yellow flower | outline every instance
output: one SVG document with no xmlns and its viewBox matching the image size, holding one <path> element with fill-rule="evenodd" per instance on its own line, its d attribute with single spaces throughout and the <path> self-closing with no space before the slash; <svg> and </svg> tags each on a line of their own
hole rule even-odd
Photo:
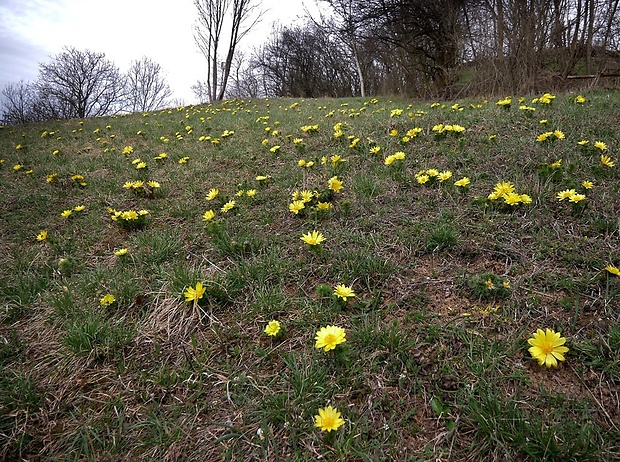
<svg viewBox="0 0 620 462">
<path fill-rule="evenodd" d="M 610 156 L 602 155 L 601 156 L 601 163 L 606 166 L 610 168 L 615 166 L 615 162 L 612 160 Z"/>
<path fill-rule="evenodd" d="M 300 199 L 301 200 L 305 203 L 309 202 L 314 198 L 314 194 L 312 191 L 308 190 L 303 190 L 297 195 L 301 196 Z"/>
<path fill-rule="evenodd" d="M 427 174 L 416 175 L 416 179 L 419 184 L 424 184 L 430 180 L 430 178 Z"/>
<path fill-rule="evenodd" d="M 316 342 L 315 344 L 315 348 L 319 349 L 323 348 L 326 352 L 334 349 L 339 344 L 346 342 L 346 334 L 343 328 L 331 325 L 321 328 L 317 333 L 315 337 Z"/>
<path fill-rule="evenodd" d="M 114 303 L 116 300 L 114 296 L 114 295 L 108 293 L 100 299 L 100 304 L 103 306 L 108 306 Z"/>
<path fill-rule="evenodd" d="M 156 181 L 151 180 L 147 182 L 148 186 L 153 189 L 160 188 L 160 183 Z"/>
<path fill-rule="evenodd" d="M 256 189 L 251 189 L 246 191 L 246 196 L 251 198 L 255 197 L 256 193 L 257 193 Z"/>
<path fill-rule="evenodd" d="M 582 183 L 582 186 L 586 189 L 592 189 L 593 187 L 593 182 L 586 180 L 585 179 Z"/>
<path fill-rule="evenodd" d="M 61 215 L 63 218 L 67 218 L 72 215 L 72 210 L 69 209 L 62 211 Z"/>
<path fill-rule="evenodd" d="M 607 150 L 607 144 L 601 141 L 595 141 L 593 145 L 594 145 L 594 147 L 599 149 L 599 150 L 603 151 Z"/>
<path fill-rule="evenodd" d="M 370 151 L 371 154 L 376 154 L 380 152 L 381 148 L 380 146 L 375 146 L 371 148 Z"/>
<path fill-rule="evenodd" d="M 128 253 L 128 249 L 126 248 L 122 248 L 114 252 L 114 255 L 118 257 L 125 255 Z"/>
<path fill-rule="evenodd" d="M 210 201 L 214 199 L 218 196 L 219 192 L 219 190 L 215 188 L 212 188 L 208 193 L 205 198 L 208 201 Z"/>
<path fill-rule="evenodd" d="M 577 203 L 581 201 L 586 199 L 586 196 L 583 194 L 576 193 L 569 198 L 569 201 L 573 203 Z"/>
<path fill-rule="evenodd" d="M 395 160 L 395 159 L 394 155 L 390 155 L 385 158 L 384 163 L 386 165 L 391 165 Z"/>
<path fill-rule="evenodd" d="M 43 241 L 47 238 L 48 232 L 45 230 L 41 230 L 37 235 L 36 237 L 37 241 Z"/>
<path fill-rule="evenodd" d="M 458 180 L 453 184 L 456 186 L 461 187 L 465 187 L 469 185 L 471 181 L 470 180 L 468 177 L 463 177 L 462 179 Z"/>
<path fill-rule="evenodd" d="M 129 146 L 125 146 L 122 152 L 124 154 L 131 154 L 133 151 L 133 147 Z"/>
<path fill-rule="evenodd" d="M 503 181 L 496 184 L 492 193 L 487 197 L 490 199 L 497 199 L 502 198 L 509 194 L 514 192 L 514 186 L 511 182 L 507 181 Z"/>
<path fill-rule="evenodd" d="M 186 289 L 184 293 L 186 303 L 187 302 L 192 302 L 197 303 L 203 296 L 206 290 L 203 286 L 201 282 L 197 282 L 195 288 L 191 287 L 191 286 Z"/>
<path fill-rule="evenodd" d="M 300 239 L 306 243 L 311 246 L 320 245 L 325 239 L 323 235 L 319 232 L 315 230 L 313 231 L 302 235 Z"/>
<path fill-rule="evenodd" d="M 133 210 L 129 210 L 127 211 L 123 211 L 120 215 L 121 219 L 124 220 L 137 220 L 138 218 L 138 213 Z"/>
<path fill-rule="evenodd" d="M 586 100 L 584 96 L 580 95 L 578 95 L 578 96 L 574 98 L 574 103 L 577 104 L 583 104 Z"/>
<path fill-rule="evenodd" d="M 529 195 L 525 194 L 521 194 L 520 199 L 522 203 L 527 204 L 531 203 L 532 202 L 532 198 Z"/>
<path fill-rule="evenodd" d="M 344 420 L 341 417 L 341 413 L 337 409 L 330 406 L 318 409 L 318 415 L 314 415 L 315 421 L 315 427 L 320 428 L 321 431 L 325 431 L 329 432 L 337 429 L 344 424 Z"/>
<path fill-rule="evenodd" d="M 444 172 L 440 172 L 440 173 L 438 176 L 439 181 L 442 182 L 452 177 L 452 172 L 450 171 L 442 171 Z"/>
<path fill-rule="evenodd" d="M 265 333 L 269 336 L 275 336 L 280 332 L 281 328 L 279 321 L 275 320 L 271 320 L 267 325 L 264 330 Z"/>
<path fill-rule="evenodd" d="M 279 151 L 281 147 L 280 145 L 276 145 L 270 148 L 270 152 L 275 153 Z"/>
<path fill-rule="evenodd" d="M 355 297 L 355 294 L 351 288 L 352 287 L 345 286 L 344 284 L 340 284 L 336 286 L 334 291 L 334 295 L 341 298 L 345 301 L 349 298 Z"/>
<path fill-rule="evenodd" d="M 213 210 L 207 210 L 203 215 L 203 220 L 209 222 L 207 221 L 211 221 L 215 216 L 215 214 Z"/>
<path fill-rule="evenodd" d="M 559 168 L 561 166 L 562 160 L 563 159 L 560 159 L 554 162 L 549 165 L 550 168 Z"/>
<path fill-rule="evenodd" d="M 568 348 L 564 346 L 566 339 L 560 336 L 560 333 L 557 333 L 552 330 L 547 328 L 544 332 L 539 328 L 528 341 L 531 346 L 528 350 L 534 359 L 538 361 L 540 366 L 544 364 L 548 367 L 557 367 L 558 363 L 557 361 L 564 361 L 564 353 L 569 352 Z"/>
<path fill-rule="evenodd" d="M 317 205 L 317 209 L 321 211 L 326 211 L 332 208 L 332 204 L 328 202 L 318 202 Z"/>
<path fill-rule="evenodd" d="M 240 190 L 234 195 L 237 197 L 242 197 L 245 193 L 245 191 L 244 190 Z"/>
<path fill-rule="evenodd" d="M 335 192 L 339 192 L 342 188 L 343 187 L 342 183 L 337 177 L 336 175 L 328 180 L 328 187 L 329 189 L 334 191 Z"/>
<path fill-rule="evenodd" d="M 506 204 L 511 205 L 518 205 L 521 201 L 521 195 L 514 192 L 504 195 L 504 200 Z"/>
<path fill-rule="evenodd" d="M 606 271 L 619 277 L 620 277 L 620 269 L 613 265 L 609 265 L 603 269 L 606 270 Z"/>
<path fill-rule="evenodd" d="M 582 140 L 577 143 L 577 144 L 581 146 L 587 146 L 585 145 L 589 144 L 589 140 Z"/>
<path fill-rule="evenodd" d="M 85 208 L 85 206 L 83 205 L 79 205 L 75 207 L 74 208 L 73 210 L 77 212 L 83 211 Z"/>
<path fill-rule="evenodd" d="M 565 135 L 562 131 L 558 130 L 555 130 L 553 133 L 554 136 L 558 139 L 565 139 Z"/>
<path fill-rule="evenodd" d="M 289 204 L 289 210 L 295 214 L 298 214 L 301 210 L 305 208 L 305 205 L 303 201 L 300 200 L 296 200 Z"/>
<path fill-rule="evenodd" d="M 234 200 L 230 200 L 222 206 L 221 211 L 225 213 L 232 209 L 235 205 L 235 201 Z"/>
<path fill-rule="evenodd" d="M 565 199 L 570 199 L 574 194 L 575 196 L 576 192 L 574 189 L 569 189 L 558 192 L 556 196 L 559 201 L 561 201 Z"/>
</svg>

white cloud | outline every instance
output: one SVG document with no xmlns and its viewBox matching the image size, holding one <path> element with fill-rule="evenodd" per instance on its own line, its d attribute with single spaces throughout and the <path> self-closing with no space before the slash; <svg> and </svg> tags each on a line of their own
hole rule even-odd
<svg viewBox="0 0 620 462">
<path fill-rule="evenodd" d="M 193 0 L 178 0 L 174 2 L 162 0 L 109 0 L 105 2 L 98 0 L 4 0 L 0 6 L 0 55 L 3 65 L 0 74 L 0 89 L 10 82 L 36 79 L 38 64 L 61 52 L 63 47 L 69 46 L 103 53 L 124 72 L 128 69 L 131 61 L 146 56 L 160 64 L 175 95 L 189 103 L 195 101 L 190 87 L 198 80 L 205 78 L 206 64 L 194 41 L 194 27 L 197 15 Z M 271 32 L 273 21 L 288 25 L 304 12 L 302 0 L 256 0 L 259 9 L 268 9 L 257 29 L 246 36 L 240 47 L 246 51 L 264 42 Z"/>
</svg>

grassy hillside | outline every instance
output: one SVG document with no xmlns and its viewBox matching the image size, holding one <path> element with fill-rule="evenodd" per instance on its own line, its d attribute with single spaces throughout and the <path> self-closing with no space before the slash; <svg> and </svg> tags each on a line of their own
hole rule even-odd
<svg viewBox="0 0 620 462">
<path fill-rule="evenodd" d="M 577 94 L 514 96 L 511 101 L 477 100 L 438 104 L 397 99 L 246 100 L 113 117 L 0 128 L 1 267 L 0 290 L 0 455 L 8 460 L 312 460 L 371 461 L 466 460 L 617 460 L 620 456 L 620 181 L 620 135 L 617 122 L 620 92 L 596 91 L 576 100 Z M 542 365 L 530 354 L 528 341 L 538 329 L 551 329 L 566 339 L 567 353 L 556 346 L 557 367 Z M 328 405 L 339 410 L 342 421 L 316 418 Z"/>
</svg>

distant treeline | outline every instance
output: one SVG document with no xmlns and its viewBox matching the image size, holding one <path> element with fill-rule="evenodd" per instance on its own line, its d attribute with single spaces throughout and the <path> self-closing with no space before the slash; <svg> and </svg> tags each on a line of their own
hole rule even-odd
<svg viewBox="0 0 620 462">
<path fill-rule="evenodd" d="M 399 94 L 422 97 L 447 98 L 476 94 L 507 94 L 566 88 L 576 74 L 581 76 L 580 84 L 593 82 L 602 77 L 618 77 L 620 73 L 620 0 L 321 0 L 327 7 L 325 17 L 310 19 L 302 26 L 281 26 L 255 53 L 249 62 L 239 62 L 231 84 L 237 96 L 296 96 L 300 97 Z M 606 78 L 605 84 L 619 83 Z"/>
</svg>

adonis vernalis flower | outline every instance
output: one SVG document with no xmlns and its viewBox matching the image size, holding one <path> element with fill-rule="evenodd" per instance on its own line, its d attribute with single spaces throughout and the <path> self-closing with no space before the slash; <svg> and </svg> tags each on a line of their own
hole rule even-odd
<svg viewBox="0 0 620 462">
<path fill-rule="evenodd" d="M 323 235 L 319 232 L 315 230 L 313 231 L 302 235 L 300 239 L 309 245 L 312 246 L 320 245 L 325 239 Z"/>
<path fill-rule="evenodd" d="M 609 265 L 603 269 L 612 274 L 619 277 L 620 277 L 620 269 L 613 265 Z"/>
<path fill-rule="evenodd" d="M 114 296 L 114 295 L 107 293 L 109 294 L 104 295 L 100 300 L 100 304 L 103 306 L 108 306 L 114 303 L 116 300 Z"/>
<path fill-rule="evenodd" d="M 558 333 L 548 328 L 544 330 L 538 329 L 528 341 L 531 346 L 528 350 L 534 359 L 538 361 L 539 365 L 545 365 L 548 367 L 557 367 L 559 361 L 565 361 L 564 353 L 569 352 L 568 348 L 563 346 L 567 340 Z"/>
<path fill-rule="evenodd" d="M 346 342 L 346 334 L 344 329 L 338 326 L 328 325 L 328 326 L 321 328 L 317 333 L 315 337 L 316 342 L 315 344 L 315 348 L 320 349 L 322 348 L 325 352 L 335 349 L 336 346 L 342 343 Z"/>
<path fill-rule="evenodd" d="M 615 162 L 612 160 L 610 156 L 605 155 L 601 155 L 600 161 L 601 159 L 601 164 L 611 168 L 615 166 Z"/>
<path fill-rule="evenodd" d="M 334 291 L 334 295 L 341 298 L 346 302 L 347 298 L 352 298 L 356 296 L 354 292 L 351 287 L 345 286 L 344 284 L 340 284 L 335 287 Z"/>
<path fill-rule="evenodd" d="M 337 409 L 330 406 L 318 409 L 318 415 L 314 415 L 315 423 L 315 427 L 319 428 L 321 431 L 325 431 L 329 432 L 337 429 L 344 424 L 344 421 L 341 417 L 341 413 Z"/>
<path fill-rule="evenodd" d="M 197 303 L 203 296 L 206 290 L 206 289 L 201 282 L 197 282 L 195 288 L 190 286 L 185 290 L 184 294 L 186 302 L 192 302 Z"/>
<path fill-rule="evenodd" d="M 280 322 L 276 320 L 271 320 L 267 325 L 264 330 L 265 333 L 269 336 L 273 336 L 275 337 L 280 332 L 281 328 Z"/>
</svg>

